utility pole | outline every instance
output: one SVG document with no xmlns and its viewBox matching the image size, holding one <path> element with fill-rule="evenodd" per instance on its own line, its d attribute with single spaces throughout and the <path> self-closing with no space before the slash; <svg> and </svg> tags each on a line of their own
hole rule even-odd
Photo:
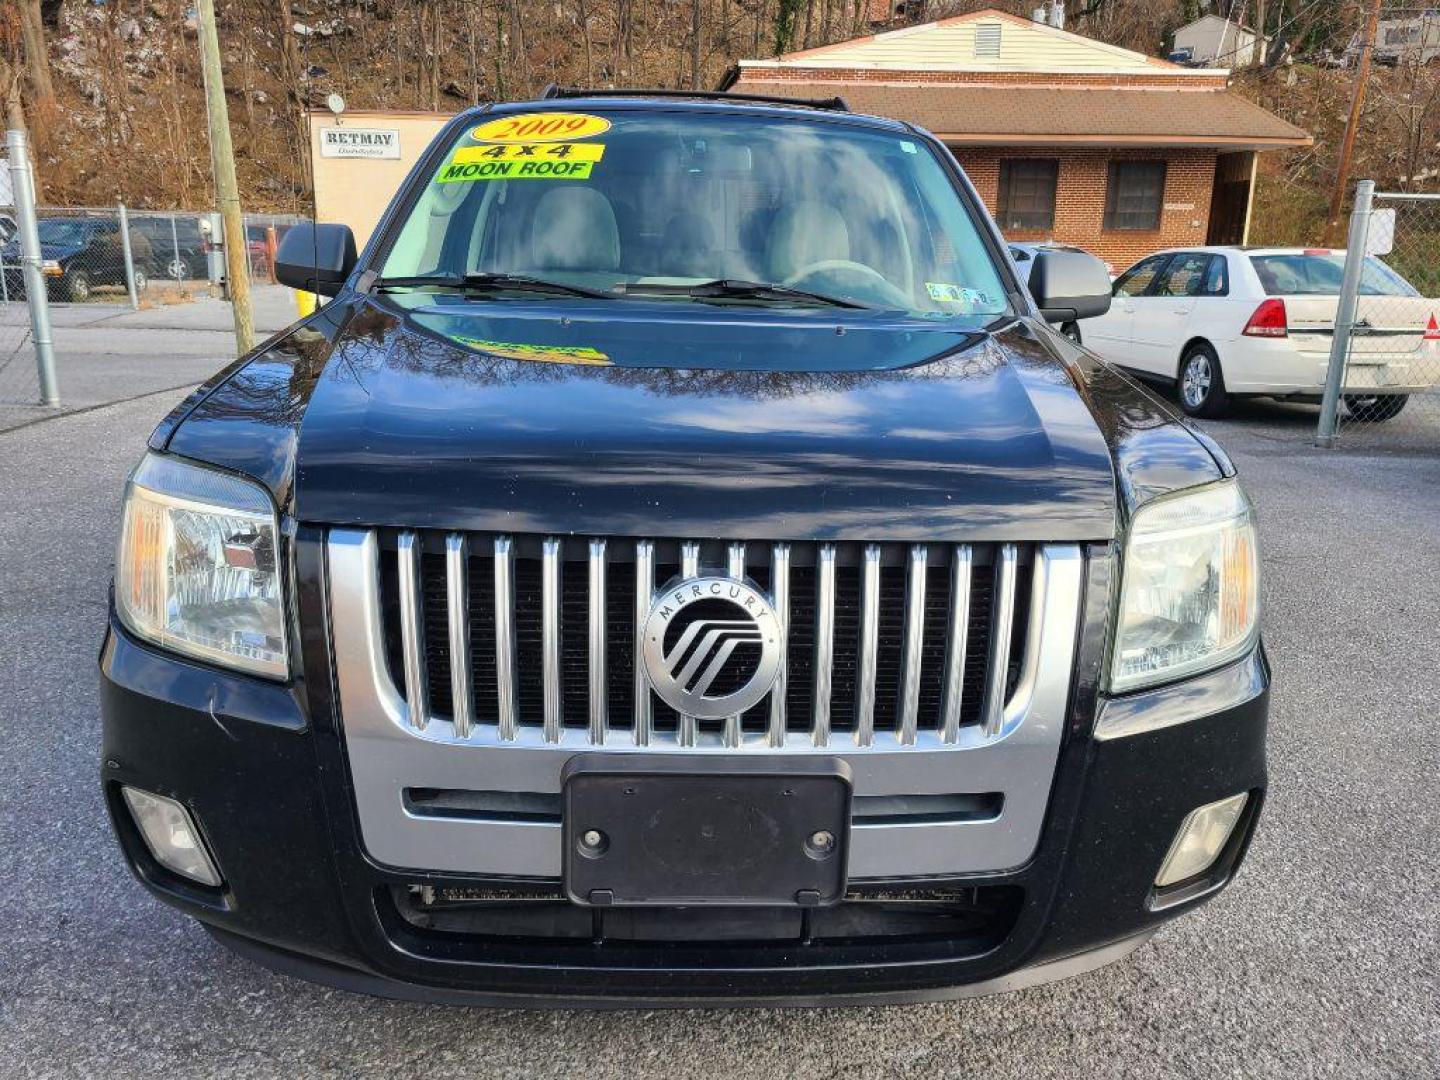
<svg viewBox="0 0 1440 1080">
<path fill-rule="evenodd" d="M 224 88 L 214 0 L 198 0 L 199 27 L 213 173 L 217 200 L 223 223 L 227 286 L 231 302 L 238 354 L 248 353 L 255 344 L 247 264 L 248 252 L 239 196 Z"/>
<path fill-rule="evenodd" d="M 1360 46 L 1360 50 L 1350 109 L 1337 167 L 1335 182 L 1327 216 L 1326 243 L 1332 247 L 1339 242 L 1344 199 L 1355 142 L 1363 108 L 1370 69 L 1374 41 L 1377 34 L 1381 0 L 1372 0 Z"/>
</svg>

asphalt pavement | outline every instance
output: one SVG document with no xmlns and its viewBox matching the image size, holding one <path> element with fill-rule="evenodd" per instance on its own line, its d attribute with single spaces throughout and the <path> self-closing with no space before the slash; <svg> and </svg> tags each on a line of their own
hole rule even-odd
<svg viewBox="0 0 1440 1080">
<path fill-rule="evenodd" d="M 1258 837 L 1237 883 L 1204 909 L 1181 919 L 1124 962 L 1086 976 L 1030 991 L 945 1005 L 864 1009 L 585 1013 L 494 1011 L 402 1004 L 327 990 L 269 973 L 231 955 L 181 915 L 151 899 L 130 877 L 110 836 L 99 797 L 96 671 L 122 481 L 155 421 L 184 394 L 177 390 L 2 432 L 0 436 L 0 753 L 5 779 L 0 792 L 0 1076 L 517 1076 L 649 1077 L 1440 1077 L 1440 573 L 1440 458 L 1311 448 L 1312 412 L 1247 405 L 1239 422 L 1210 426 L 1235 457 L 1261 516 L 1266 633 L 1275 672 L 1270 751 L 1272 789 Z"/>
<path fill-rule="evenodd" d="M 195 384 L 237 356 L 231 308 L 227 301 L 203 297 L 188 303 L 149 307 L 137 311 L 118 303 L 50 304 L 52 336 L 61 401 L 60 409 L 40 407 L 28 332 L 29 310 L 24 303 L 0 304 L 0 373 L 0 432 L 47 419 L 59 413 L 76 412 L 119 400 L 136 398 Z M 293 291 L 280 286 L 258 285 L 252 290 L 253 316 L 257 342 L 294 321 L 296 315 Z"/>
</svg>

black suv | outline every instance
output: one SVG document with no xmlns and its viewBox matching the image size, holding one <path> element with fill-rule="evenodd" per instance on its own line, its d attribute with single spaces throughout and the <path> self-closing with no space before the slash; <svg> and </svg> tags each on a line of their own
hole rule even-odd
<svg viewBox="0 0 1440 1080">
<path fill-rule="evenodd" d="M 94 289 L 100 286 L 127 288 L 123 244 L 118 220 L 98 217 L 45 217 L 37 222 L 41 253 L 41 270 L 51 300 L 82 302 L 90 300 Z M 13 298 L 25 294 L 19 239 L 17 234 L 9 238 L 0 251 L 8 294 Z M 147 267 L 150 259 L 148 240 L 131 227 L 130 233 L 136 290 L 143 293 L 148 283 Z"/>
<path fill-rule="evenodd" d="M 131 220 L 132 230 L 146 237 L 151 253 L 149 264 L 154 276 L 178 282 L 190 279 L 206 280 L 208 273 L 208 258 L 209 244 L 201 228 L 199 218 L 192 215 L 132 215 Z"/>
<path fill-rule="evenodd" d="M 922 130 L 822 103 L 559 91 L 541 102 L 470 110 L 446 126 L 411 174 L 360 258 L 344 225 L 296 226 L 276 258 L 280 280 L 334 300 L 209 381 L 158 426 L 128 485 L 111 615 L 102 654 L 104 795 L 124 853 L 143 884 L 247 957 L 320 982 L 387 995 L 452 1002 L 586 1004 L 909 1001 L 1022 987 L 1113 961 L 1232 880 L 1263 802 L 1269 670 L 1258 634 L 1255 522 L 1228 459 L 1157 399 L 1049 326 L 1104 312 L 1111 292 L 1103 266 L 1082 252 L 1037 251 L 1025 280 L 947 148 Z"/>
</svg>

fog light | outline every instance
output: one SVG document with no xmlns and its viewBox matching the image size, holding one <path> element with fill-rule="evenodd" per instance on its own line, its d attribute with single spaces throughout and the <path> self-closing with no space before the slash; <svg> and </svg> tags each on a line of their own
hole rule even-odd
<svg viewBox="0 0 1440 1080">
<path fill-rule="evenodd" d="M 1212 866 L 1226 845 L 1248 801 L 1248 793 L 1242 793 L 1192 810 L 1183 821 L 1171 845 L 1155 881 L 1156 887 L 1165 887 L 1197 876 Z"/>
<path fill-rule="evenodd" d="M 152 856 L 164 867 L 182 876 L 209 886 L 220 886 L 221 879 L 201 840 L 197 826 L 186 808 L 175 800 L 126 786 L 122 790 L 127 806 Z"/>
</svg>

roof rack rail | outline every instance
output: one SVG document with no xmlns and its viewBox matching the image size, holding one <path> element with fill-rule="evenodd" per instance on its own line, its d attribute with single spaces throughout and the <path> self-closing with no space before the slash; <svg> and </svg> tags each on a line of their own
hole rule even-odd
<svg viewBox="0 0 1440 1080">
<path fill-rule="evenodd" d="M 847 102 L 840 96 L 814 99 L 714 91 L 671 89 L 591 89 L 561 86 L 553 83 L 546 86 L 540 96 L 540 100 L 592 97 L 651 97 L 750 102 L 784 105 L 842 112 L 850 112 Z"/>
</svg>

